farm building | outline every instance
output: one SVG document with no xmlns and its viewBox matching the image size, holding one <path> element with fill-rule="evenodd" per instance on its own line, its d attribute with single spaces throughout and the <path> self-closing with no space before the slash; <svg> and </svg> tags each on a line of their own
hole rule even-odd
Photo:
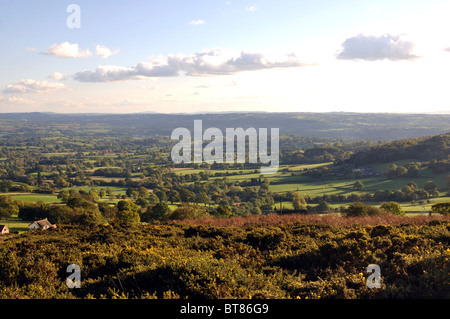
<svg viewBox="0 0 450 319">
<path fill-rule="evenodd" d="M 45 230 L 49 228 L 56 228 L 56 225 L 51 224 L 47 219 L 46 217 L 45 219 L 41 220 L 35 221 L 28 226 L 30 231 L 33 230 L 39 229 L 41 230 Z"/>
<path fill-rule="evenodd" d="M 0 233 L 1 235 L 6 234 L 10 233 L 9 232 L 9 228 L 5 225 L 0 225 Z"/>
</svg>

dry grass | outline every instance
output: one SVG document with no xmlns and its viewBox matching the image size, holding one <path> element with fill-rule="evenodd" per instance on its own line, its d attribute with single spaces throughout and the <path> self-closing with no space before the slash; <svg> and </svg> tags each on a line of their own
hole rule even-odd
<svg viewBox="0 0 450 319">
<path fill-rule="evenodd" d="M 361 217 L 342 217 L 336 214 L 320 215 L 315 214 L 313 215 L 291 214 L 281 215 L 273 214 L 267 215 L 256 215 L 244 217 L 218 218 L 189 219 L 183 220 L 175 220 L 168 223 L 173 224 L 202 225 L 210 226 L 223 227 L 267 226 L 273 226 L 291 223 L 299 222 L 307 224 L 326 224 L 334 226 L 340 226 L 349 227 L 355 225 L 367 225 L 371 226 L 380 225 L 393 225 L 408 224 L 421 225 L 434 220 L 441 220 L 450 221 L 450 216 L 435 215 L 431 216 L 426 215 L 408 216 L 398 216 L 389 214 L 381 216 Z"/>
</svg>

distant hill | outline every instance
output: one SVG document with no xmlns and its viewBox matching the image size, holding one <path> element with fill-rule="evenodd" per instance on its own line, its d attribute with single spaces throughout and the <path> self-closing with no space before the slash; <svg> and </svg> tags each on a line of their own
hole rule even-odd
<svg viewBox="0 0 450 319">
<path fill-rule="evenodd" d="M 324 113 L 289 113 L 237 112 L 235 113 L 189 114 L 72 114 L 44 113 L 8 113 L 0 114 L 0 133 L 12 133 L 21 129 L 23 133 L 42 132 L 43 126 L 49 131 L 56 131 L 69 134 L 71 130 L 76 130 L 76 134 L 95 135 L 121 135 L 148 136 L 156 134 L 168 136 L 177 127 L 193 128 L 193 120 L 198 119 L 203 120 L 203 128 L 216 127 L 223 131 L 227 128 L 247 127 L 264 128 L 280 128 L 280 135 L 295 135 L 307 137 L 314 137 L 357 140 L 362 139 L 377 141 L 387 141 L 446 133 L 450 131 L 450 114 L 398 114 L 376 113 L 342 113 L 338 112 Z"/>
<path fill-rule="evenodd" d="M 450 133 L 411 139 L 404 139 L 388 143 L 357 152 L 350 157 L 348 161 L 350 163 L 359 166 L 379 162 L 385 163 L 405 159 L 414 159 L 426 161 L 434 159 L 439 160 L 448 159 L 450 155 Z"/>
</svg>

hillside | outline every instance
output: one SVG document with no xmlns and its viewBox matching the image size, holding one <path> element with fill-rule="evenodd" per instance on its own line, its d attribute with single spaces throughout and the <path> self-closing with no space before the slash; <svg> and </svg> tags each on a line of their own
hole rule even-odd
<svg viewBox="0 0 450 319">
<path fill-rule="evenodd" d="M 425 161 L 434 160 L 444 160 L 448 159 L 450 152 L 450 133 L 417 138 L 398 140 L 357 152 L 349 158 L 348 163 L 354 164 L 356 166 L 366 165 L 378 162 L 384 163 L 408 159 L 413 159 Z"/>
</svg>

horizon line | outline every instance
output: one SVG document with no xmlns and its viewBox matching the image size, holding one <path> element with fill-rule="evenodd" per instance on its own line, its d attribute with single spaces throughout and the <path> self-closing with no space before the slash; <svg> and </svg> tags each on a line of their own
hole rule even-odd
<svg viewBox="0 0 450 319">
<path fill-rule="evenodd" d="M 271 114 L 295 113 L 324 114 L 338 113 L 345 114 L 385 114 L 408 115 L 450 115 L 450 111 L 444 111 L 426 112 L 371 112 L 341 111 L 267 111 L 217 111 L 183 112 L 167 113 L 150 111 L 121 113 L 119 112 L 66 112 L 35 111 L 19 112 L 0 112 L 0 116 L 10 114 L 42 114 L 65 115 L 87 115 L 85 116 L 94 115 L 199 115 L 222 114 L 230 114 L 237 113 L 254 114 L 258 113 Z"/>
</svg>

